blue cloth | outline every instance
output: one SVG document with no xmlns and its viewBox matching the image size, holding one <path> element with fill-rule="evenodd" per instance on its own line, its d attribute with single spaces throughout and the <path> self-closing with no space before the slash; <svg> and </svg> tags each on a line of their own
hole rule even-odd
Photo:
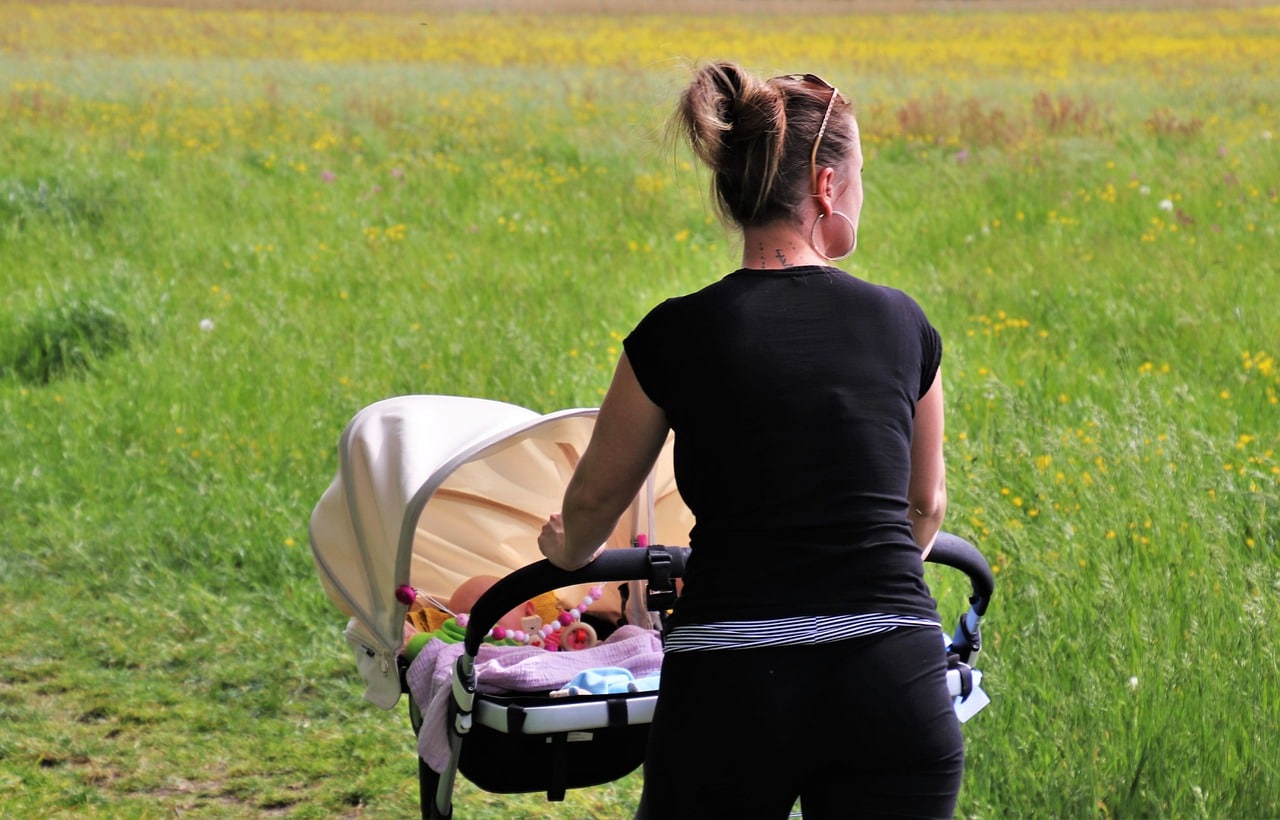
<svg viewBox="0 0 1280 820">
<path fill-rule="evenodd" d="M 658 689 L 659 675 L 652 675 L 637 679 L 630 670 L 619 667 L 598 667 L 578 672 L 560 691 L 572 694 L 615 694 L 642 691 L 651 691 Z"/>
</svg>

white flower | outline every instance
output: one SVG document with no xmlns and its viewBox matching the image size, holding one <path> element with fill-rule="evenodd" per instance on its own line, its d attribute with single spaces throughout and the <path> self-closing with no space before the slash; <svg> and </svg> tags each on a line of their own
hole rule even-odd
<svg viewBox="0 0 1280 820">
<path fill-rule="evenodd" d="M 1265 141 L 1270 141 L 1273 137 L 1272 132 L 1268 130 L 1263 130 L 1260 135 L 1261 139 Z"/>
<path fill-rule="evenodd" d="M 1158 204 L 1159 209 L 1163 211 L 1170 212 L 1174 211 L 1174 206 L 1173 202 L 1169 199 L 1162 199 Z"/>
<path fill-rule="evenodd" d="M 1143 185 L 1138 188 L 1140 195 L 1145 196 L 1149 195 L 1151 191 L 1150 187 L 1146 185 Z"/>
<path fill-rule="evenodd" d="M 1136 690 L 1139 684 L 1139 680 L 1137 676 L 1131 676 L 1129 679 L 1129 685 L 1132 690 Z"/>
<path fill-rule="evenodd" d="M 214 323 L 212 319 L 204 318 L 199 321 L 199 329 L 204 332 L 211 332 L 214 328 Z"/>
</svg>

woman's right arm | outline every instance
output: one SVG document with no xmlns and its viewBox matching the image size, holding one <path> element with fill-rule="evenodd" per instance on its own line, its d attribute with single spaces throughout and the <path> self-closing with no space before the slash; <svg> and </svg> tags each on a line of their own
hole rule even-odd
<svg viewBox="0 0 1280 820">
<path fill-rule="evenodd" d="M 556 566 L 570 570 L 579 568 L 590 562 L 613 530 L 622 514 L 635 498 L 666 441 L 669 427 L 664 411 L 650 400 L 639 383 L 625 352 L 619 358 L 613 379 L 600 408 L 590 441 L 566 488 L 561 514 L 551 516 L 539 537 L 540 551 Z"/>
</svg>

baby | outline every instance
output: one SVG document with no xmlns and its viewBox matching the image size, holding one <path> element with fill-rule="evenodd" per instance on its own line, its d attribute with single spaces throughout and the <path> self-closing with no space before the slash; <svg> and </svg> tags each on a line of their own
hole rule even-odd
<svg viewBox="0 0 1280 820">
<path fill-rule="evenodd" d="M 478 599 L 500 579 L 496 576 L 486 575 L 477 575 L 466 580 L 456 589 L 447 601 L 448 608 L 455 614 L 470 613 Z M 528 617 L 538 615 L 538 609 L 533 601 L 528 601 L 510 610 L 498 620 L 496 624 L 510 630 L 522 629 L 522 621 Z"/>
</svg>

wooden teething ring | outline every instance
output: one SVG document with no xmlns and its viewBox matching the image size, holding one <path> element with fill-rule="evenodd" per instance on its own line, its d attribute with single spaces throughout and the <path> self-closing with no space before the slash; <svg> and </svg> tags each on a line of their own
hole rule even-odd
<svg viewBox="0 0 1280 820">
<path fill-rule="evenodd" d="M 561 647 L 568 651 L 575 651 L 590 648 L 598 643 L 598 636 L 594 628 L 586 622 L 576 621 L 562 630 Z"/>
</svg>

